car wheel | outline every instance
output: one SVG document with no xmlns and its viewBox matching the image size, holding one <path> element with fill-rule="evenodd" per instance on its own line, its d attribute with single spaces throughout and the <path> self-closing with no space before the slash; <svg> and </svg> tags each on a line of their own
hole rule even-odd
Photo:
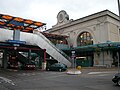
<svg viewBox="0 0 120 90">
<path fill-rule="evenodd" d="M 62 70 L 63 69 L 59 69 L 60 73 Z"/>
<path fill-rule="evenodd" d="M 118 80 L 117 85 L 119 85 L 120 87 L 120 80 Z"/>
</svg>

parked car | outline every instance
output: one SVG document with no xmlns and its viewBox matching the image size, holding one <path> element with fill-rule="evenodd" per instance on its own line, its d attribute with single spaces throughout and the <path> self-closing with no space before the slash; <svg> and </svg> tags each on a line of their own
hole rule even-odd
<svg viewBox="0 0 120 90">
<path fill-rule="evenodd" d="M 118 73 L 114 75 L 112 80 L 115 84 L 120 86 L 120 73 Z"/>
<path fill-rule="evenodd" d="M 21 69 L 28 70 L 34 70 L 36 67 L 34 63 L 26 63 L 25 65 L 24 63 L 21 67 Z"/>
<path fill-rule="evenodd" d="M 59 63 L 55 63 L 51 65 L 46 67 L 46 70 L 49 71 L 61 71 L 59 72 L 63 71 L 66 71 L 67 70 L 67 66 L 65 64 Z"/>
</svg>

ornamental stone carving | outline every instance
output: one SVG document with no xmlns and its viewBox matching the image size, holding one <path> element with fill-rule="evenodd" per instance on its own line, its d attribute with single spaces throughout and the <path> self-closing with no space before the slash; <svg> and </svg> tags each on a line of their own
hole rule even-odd
<svg viewBox="0 0 120 90">
<path fill-rule="evenodd" d="M 65 12 L 67 11 L 62 10 L 58 13 L 57 18 L 57 24 L 53 26 L 59 26 L 67 23 L 71 20 L 69 20 L 69 15 Z"/>
</svg>

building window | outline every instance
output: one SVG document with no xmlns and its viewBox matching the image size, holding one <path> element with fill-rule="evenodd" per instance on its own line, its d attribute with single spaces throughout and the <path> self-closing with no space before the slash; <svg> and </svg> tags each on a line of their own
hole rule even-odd
<svg viewBox="0 0 120 90">
<path fill-rule="evenodd" d="M 52 43 L 56 45 L 57 44 L 63 44 L 68 45 L 68 43 L 66 39 L 59 39 L 55 38 L 57 39 L 49 39 Z"/>
<path fill-rule="evenodd" d="M 81 33 L 78 37 L 77 41 L 77 45 L 80 46 L 92 45 L 93 43 L 93 39 L 90 33 L 88 32 L 85 32 Z"/>
</svg>

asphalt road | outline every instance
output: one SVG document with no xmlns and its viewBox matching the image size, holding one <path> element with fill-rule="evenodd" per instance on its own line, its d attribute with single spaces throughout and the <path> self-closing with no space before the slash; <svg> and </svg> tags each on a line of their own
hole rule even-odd
<svg viewBox="0 0 120 90">
<path fill-rule="evenodd" d="M 61 72 L 43 71 L 38 70 L 36 71 L 23 71 L 5 70 L 0 70 L 0 90 L 120 90 L 120 87 L 116 86 L 111 80 L 113 76 L 117 71 L 118 70 L 106 70 L 88 69 L 84 69 L 83 71 L 82 69 L 82 74 L 78 75 L 69 75 L 65 73 L 67 72 Z"/>
</svg>

